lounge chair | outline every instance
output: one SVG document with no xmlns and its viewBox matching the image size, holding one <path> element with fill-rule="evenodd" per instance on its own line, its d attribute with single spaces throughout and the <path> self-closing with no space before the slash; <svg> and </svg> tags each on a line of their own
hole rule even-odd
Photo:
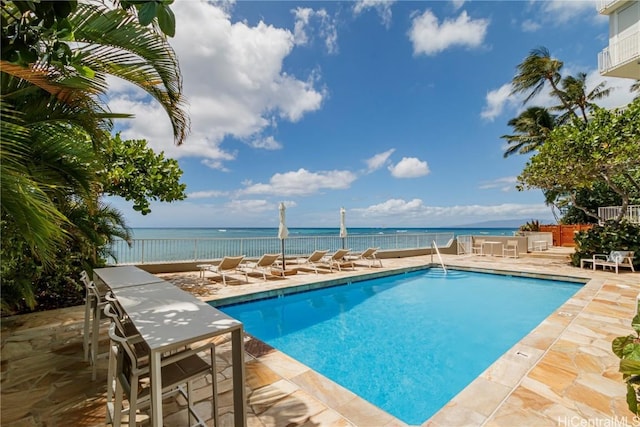
<svg viewBox="0 0 640 427">
<path fill-rule="evenodd" d="M 303 266 L 308 265 L 314 270 L 317 275 L 318 271 L 318 264 L 322 264 L 322 260 L 327 254 L 328 250 L 315 250 L 308 258 L 302 259 L 296 262 L 299 266 Z"/>
<path fill-rule="evenodd" d="M 369 248 L 364 251 L 358 254 L 354 254 L 348 255 L 344 259 L 352 261 L 357 261 L 361 260 L 369 262 L 369 267 L 373 267 L 375 263 L 379 263 L 379 267 L 383 267 L 381 260 L 377 258 L 376 253 L 379 248 Z"/>
<path fill-rule="evenodd" d="M 340 272 L 343 267 L 348 267 L 355 268 L 355 264 L 345 258 L 351 249 L 339 249 L 334 253 L 330 256 L 325 256 L 322 260 L 321 258 L 321 263 L 329 267 L 330 271 L 332 271 L 335 266 Z"/>
<path fill-rule="evenodd" d="M 281 254 L 264 254 L 254 263 L 247 264 L 244 268 L 242 269 L 249 272 L 253 271 L 257 271 L 263 275 L 263 280 L 266 281 L 267 279 L 267 274 L 273 275 L 271 272 L 277 261 L 281 256 Z"/>
<path fill-rule="evenodd" d="M 472 245 L 472 254 L 475 254 L 484 255 L 484 249 L 485 239 L 475 239 L 474 237 Z"/>
<path fill-rule="evenodd" d="M 518 241 L 516 240 L 507 240 L 506 244 L 503 248 L 503 257 L 509 257 L 518 258 Z"/>
<path fill-rule="evenodd" d="M 609 255 L 601 254 L 594 254 L 592 259 L 593 269 L 595 270 L 598 265 L 603 267 L 604 270 L 608 267 L 614 268 L 617 275 L 619 267 L 630 268 L 634 273 L 635 271 L 633 264 L 634 252 L 632 251 L 611 251 Z"/>
<path fill-rule="evenodd" d="M 248 284 L 248 275 L 246 271 L 244 271 L 241 265 L 245 257 L 243 256 L 237 256 L 233 257 L 225 256 L 218 265 L 214 265 L 208 268 L 208 270 L 213 272 L 222 276 L 223 283 L 226 287 L 226 276 L 231 273 L 240 273 L 245 275 L 245 279 Z"/>
</svg>

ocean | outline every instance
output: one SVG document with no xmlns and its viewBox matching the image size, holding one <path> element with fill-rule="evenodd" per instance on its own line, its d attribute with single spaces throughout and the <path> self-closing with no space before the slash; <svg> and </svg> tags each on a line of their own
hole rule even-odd
<svg viewBox="0 0 640 427">
<path fill-rule="evenodd" d="M 168 239 L 199 238 L 244 238 L 267 237 L 277 237 L 278 227 L 268 228 L 221 228 L 211 227 L 209 228 L 133 228 L 133 239 Z M 386 234 L 407 233 L 411 234 L 418 233 L 451 233 L 455 236 L 462 235 L 485 235 L 512 236 L 518 228 L 452 228 L 347 228 L 348 235 L 369 235 Z M 339 236 L 339 227 L 334 228 L 289 228 L 289 237 L 320 236 Z"/>
</svg>

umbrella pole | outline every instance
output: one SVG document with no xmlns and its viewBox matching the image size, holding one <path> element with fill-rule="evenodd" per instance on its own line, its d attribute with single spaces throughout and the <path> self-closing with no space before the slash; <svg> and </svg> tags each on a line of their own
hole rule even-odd
<svg viewBox="0 0 640 427">
<path fill-rule="evenodd" d="M 284 239 L 281 239 L 282 251 L 282 257 L 283 273 L 284 275 L 284 270 L 286 269 L 285 258 L 285 246 Z"/>
</svg>

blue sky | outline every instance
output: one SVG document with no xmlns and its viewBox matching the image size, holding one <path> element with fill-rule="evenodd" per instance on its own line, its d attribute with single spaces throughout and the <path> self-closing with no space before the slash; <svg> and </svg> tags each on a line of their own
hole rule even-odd
<svg viewBox="0 0 640 427">
<path fill-rule="evenodd" d="M 528 158 L 519 154 L 503 159 L 505 145 L 500 136 L 512 132 L 506 123 L 523 109 L 522 96 L 511 96 L 509 84 L 519 64 L 533 48 L 543 46 L 564 63 L 563 73 L 587 72 L 591 88 L 602 80 L 597 71 L 597 55 L 608 43 L 608 20 L 596 12 L 595 2 L 563 1 L 394 1 L 320 2 L 269 1 L 218 3 L 181 0 L 174 3 L 178 34 L 170 41 L 179 58 L 193 128 L 183 146 L 174 146 L 169 120 L 159 106 L 122 82 L 112 81 L 109 105 L 114 112 L 135 112 L 136 118 L 116 123 L 124 138 L 146 139 L 150 147 L 178 160 L 189 197 L 182 202 L 152 203 L 152 213 L 142 217 L 123 200 L 110 197 L 109 202 L 122 211 L 132 227 L 278 227 L 278 203 L 285 202 L 289 227 L 339 227 L 339 208 L 345 207 L 348 227 L 448 227 L 493 220 L 554 218 L 540 191 L 517 192 L 514 185 Z M 631 79 L 608 79 L 608 85 L 616 89 L 602 106 L 613 107 L 629 103 Z M 529 105 L 552 105 L 546 92 L 532 101 Z"/>
</svg>

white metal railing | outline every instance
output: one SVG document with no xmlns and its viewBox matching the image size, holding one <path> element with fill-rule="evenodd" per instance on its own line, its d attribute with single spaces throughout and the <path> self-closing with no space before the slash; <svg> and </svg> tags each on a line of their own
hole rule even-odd
<svg viewBox="0 0 640 427">
<path fill-rule="evenodd" d="M 633 60 L 640 58 L 640 29 L 617 41 L 611 42 L 609 46 L 601 51 L 598 55 L 598 64 L 599 72 L 603 73 Z"/>
<path fill-rule="evenodd" d="M 109 265 L 202 261 L 219 259 L 227 255 L 244 255 L 249 258 L 257 258 L 266 253 L 282 253 L 282 242 L 276 237 L 258 237 L 256 238 L 199 238 L 167 239 L 133 239 L 130 246 L 124 240 L 116 240 L 110 248 L 115 257 L 107 260 Z M 309 254 L 316 250 L 325 250 L 334 251 L 340 248 L 345 248 L 360 252 L 371 247 L 376 247 L 382 250 L 429 248 L 434 240 L 437 246 L 444 247 L 450 245 L 454 237 L 453 233 L 396 233 L 398 234 L 350 235 L 343 239 L 338 236 L 300 236 L 284 239 L 286 257 L 295 257 Z"/>
<path fill-rule="evenodd" d="M 598 207 L 598 215 L 602 221 L 605 221 L 617 219 L 621 212 L 622 208 L 621 206 L 611 206 L 607 207 Z M 627 207 L 626 213 L 622 217 L 631 223 L 640 224 L 640 205 L 631 205 Z"/>
</svg>

